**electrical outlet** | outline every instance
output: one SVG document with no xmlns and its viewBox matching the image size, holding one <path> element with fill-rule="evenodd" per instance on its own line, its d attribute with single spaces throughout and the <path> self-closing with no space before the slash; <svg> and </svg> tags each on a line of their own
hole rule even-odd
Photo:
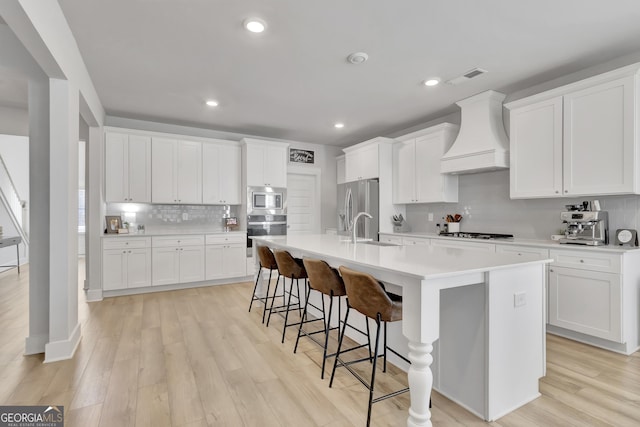
<svg viewBox="0 0 640 427">
<path fill-rule="evenodd" d="M 182 220 L 186 220 L 190 219 L 188 218 L 188 214 L 189 213 L 186 212 L 182 213 Z"/>
<path fill-rule="evenodd" d="M 524 293 L 518 293 L 514 294 L 514 307 L 518 307 L 526 305 L 526 293 L 522 292 Z"/>
<path fill-rule="evenodd" d="M 432 213 L 428 213 L 428 220 L 429 222 L 433 222 L 434 218 L 434 214 Z"/>
</svg>

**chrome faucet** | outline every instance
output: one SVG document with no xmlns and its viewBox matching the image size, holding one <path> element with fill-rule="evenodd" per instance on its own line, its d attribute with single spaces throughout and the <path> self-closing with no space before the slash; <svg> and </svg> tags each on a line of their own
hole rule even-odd
<svg viewBox="0 0 640 427">
<path fill-rule="evenodd" d="M 354 218 L 352 222 L 352 243 L 356 244 L 357 238 L 357 223 L 358 219 L 362 216 L 364 216 L 370 219 L 373 218 L 371 217 L 373 216 L 366 212 L 359 212 Z"/>
</svg>

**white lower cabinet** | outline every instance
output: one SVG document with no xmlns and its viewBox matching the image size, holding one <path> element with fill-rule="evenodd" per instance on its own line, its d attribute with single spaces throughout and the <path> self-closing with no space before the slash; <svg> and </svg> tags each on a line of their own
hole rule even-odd
<svg viewBox="0 0 640 427">
<path fill-rule="evenodd" d="M 551 266 L 549 270 L 549 294 L 548 298 L 549 306 L 549 324 L 593 336 L 622 343 L 621 276 L 617 274 L 571 268 Z"/>
<path fill-rule="evenodd" d="M 119 238 L 106 239 L 103 242 L 103 289 L 106 291 L 150 286 L 151 282 L 151 238 Z"/>
<path fill-rule="evenodd" d="M 545 259 L 549 258 L 549 250 L 545 248 L 534 247 L 514 245 L 504 245 L 496 244 L 496 253 L 513 253 L 519 256 L 528 255 L 535 255 L 539 259 Z"/>
<path fill-rule="evenodd" d="M 381 242 L 394 244 L 401 245 L 403 244 L 403 239 L 401 236 L 397 236 L 385 234 L 379 234 L 379 241 Z"/>
<path fill-rule="evenodd" d="M 477 242 L 470 242 L 466 241 L 454 240 L 446 238 L 439 239 L 431 239 L 431 245 L 435 246 L 451 248 L 470 249 L 479 250 L 490 252 L 495 252 L 496 245 L 492 244 Z"/>
<path fill-rule="evenodd" d="M 233 235 L 206 235 L 205 274 L 206 280 L 210 280 L 223 278 L 242 277 L 246 275 L 246 237 L 243 233 Z"/>
<path fill-rule="evenodd" d="M 430 239 L 417 237 L 403 237 L 402 240 L 402 244 L 405 245 L 418 245 L 429 246 L 430 244 Z"/>
<path fill-rule="evenodd" d="M 205 279 L 205 270 L 204 263 L 205 259 L 204 240 L 204 235 L 187 235 L 183 236 L 157 237 L 152 238 L 152 285 L 154 286 L 202 281 Z"/>
</svg>

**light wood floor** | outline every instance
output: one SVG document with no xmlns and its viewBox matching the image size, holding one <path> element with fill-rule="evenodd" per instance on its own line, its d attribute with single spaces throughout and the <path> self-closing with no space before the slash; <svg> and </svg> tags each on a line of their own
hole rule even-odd
<svg viewBox="0 0 640 427">
<path fill-rule="evenodd" d="M 65 405 L 66 426 L 359 426 L 365 423 L 367 392 L 346 370 L 339 371 L 332 389 L 328 389 L 328 376 L 322 381 L 319 376 L 320 348 L 306 340 L 302 341 L 297 355 L 292 352 L 295 339 L 293 328 L 289 330 L 285 344 L 280 344 L 281 319 L 275 317 L 268 329 L 261 324 L 262 307 L 258 305 L 248 314 L 247 309 L 252 285 L 248 283 L 107 299 L 102 302 L 87 304 L 82 295 L 79 309 L 83 338 L 73 360 L 48 364 L 42 364 L 42 356 L 22 356 L 28 319 L 28 270 L 26 266 L 18 277 L 16 269 L 0 274 L 0 404 L 46 404 Z M 547 375 L 540 383 L 542 397 L 493 423 L 485 423 L 450 401 L 433 393 L 433 426 L 640 426 L 640 355 L 623 356 L 549 335 Z M 409 403 L 407 394 L 373 405 L 374 426 L 404 426 Z M 388 373 L 379 375 L 377 386 L 385 392 L 406 385 L 406 374 L 392 368 Z"/>
</svg>

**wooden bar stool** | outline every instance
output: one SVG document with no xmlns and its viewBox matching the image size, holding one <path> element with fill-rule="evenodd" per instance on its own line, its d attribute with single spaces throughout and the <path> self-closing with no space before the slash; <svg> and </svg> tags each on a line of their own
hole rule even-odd
<svg viewBox="0 0 640 427">
<path fill-rule="evenodd" d="M 284 343 L 285 336 L 287 327 L 298 325 L 298 322 L 292 323 L 288 323 L 289 313 L 293 308 L 299 310 L 300 319 L 302 319 L 302 313 L 299 282 L 299 279 L 304 279 L 304 284 L 306 288 L 307 277 L 307 273 L 303 264 L 302 259 L 295 258 L 287 251 L 277 249 L 274 253 L 279 273 L 286 278 L 290 278 L 291 281 L 288 293 L 288 301 L 282 305 L 274 307 L 274 297 L 271 301 L 271 305 L 267 322 L 267 326 L 269 325 L 271 316 L 274 312 L 281 314 L 284 313 L 284 323 L 281 343 Z M 292 306 L 291 301 L 293 294 L 293 286 L 294 280 L 296 281 L 297 295 L 295 296 L 296 301 Z M 283 279 L 283 289 L 286 285 L 286 279 Z"/>
<path fill-rule="evenodd" d="M 259 269 L 254 288 L 252 297 L 249 308 L 250 313 L 254 301 L 259 301 L 263 302 L 264 306 L 262 321 L 264 324 L 267 307 L 268 300 L 276 298 L 277 287 L 281 276 L 278 272 L 278 275 L 273 295 L 269 297 L 269 292 L 273 270 L 278 271 L 276 260 L 272 251 L 267 246 L 258 246 L 256 250 L 259 257 Z M 256 292 L 260 278 L 263 269 L 269 269 L 269 275 L 265 297 L 256 295 Z M 284 297 L 284 291 L 283 293 L 283 299 Z"/>
<path fill-rule="evenodd" d="M 340 324 L 344 322 L 341 315 L 340 303 L 341 297 L 346 296 L 346 289 L 342 278 L 337 270 L 331 267 L 324 261 L 315 259 L 305 258 L 303 262 L 309 278 L 305 301 L 305 305 L 294 349 L 296 354 L 300 337 L 304 335 L 323 348 L 323 358 L 321 372 L 321 379 L 324 378 L 325 365 L 327 359 L 336 355 L 337 353 L 327 354 L 330 331 L 337 330 L 340 336 Z M 308 318 L 309 297 L 312 289 L 322 294 L 322 304 L 320 308 L 311 304 L 312 307 L 322 312 L 322 318 Z M 367 344 L 358 345 L 347 350 L 343 350 L 343 353 L 365 347 L 369 347 L 369 354 L 371 351 L 371 345 L 368 325 L 368 321 L 366 333 L 351 325 L 345 325 L 367 337 Z M 330 326 L 333 311 L 334 297 L 337 297 L 338 307 L 338 326 L 332 327 Z M 324 329 L 311 332 L 304 329 L 302 325 L 318 322 L 323 322 Z M 325 308 L 324 295 L 329 297 L 329 306 L 328 317 L 325 313 Z M 313 335 L 324 333 L 324 342 L 317 341 Z"/>
<path fill-rule="evenodd" d="M 402 297 L 386 292 L 382 284 L 370 275 L 341 266 L 339 270 L 343 278 L 347 294 L 347 311 L 345 317 L 345 323 L 349 315 L 350 308 L 353 308 L 376 322 L 376 336 L 374 348 L 372 373 L 369 383 L 349 366 L 361 362 L 371 360 L 366 358 L 350 361 L 344 361 L 340 359 L 342 342 L 345 328 L 340 336 L 336 358 L 335 359 L 329 386 L 331 387 L 337 366 L 344 366 L 370 391 L 369 398 L 367 420 L 367 426 L 370 425 L 371 418 L 372 404 L 408 391 L 409 387 L 373 399 L 377 361 L 378 357 L 384 356 L 384 368 L 382 372 L 386 372 L 386 353 L 387 349 L 410 364 L 409 360 L 405 358 L 392 349 L 387 347 L 387 322 L 393 322 L 402 320 Z M 384 348 L 383 355 L 378 355 L 381 324 L 384 328 Z"/>
</svg>

